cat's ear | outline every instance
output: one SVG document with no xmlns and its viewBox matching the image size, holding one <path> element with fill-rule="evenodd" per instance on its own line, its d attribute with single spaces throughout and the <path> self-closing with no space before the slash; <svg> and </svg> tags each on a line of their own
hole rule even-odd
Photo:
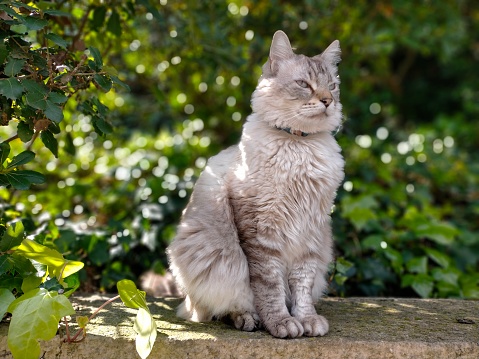
<svg viewBox="0 0 479 359">
<path fill-rule="evenodd" d="M 263 75 L 267 76 L 273 76 L 277 70 L 276 63 L 277 61 L 287 59 L 295 55 L 294 54 L 290 42 L 287 36 L 283 31 L 279 30 L 273 36 L 272 43 L 270 48 L 270 52 L 268 60 L 263 66 Z"/>
<path fill-rule="evenodd" d="M 320 55 L 318 55 L 313 58 L 319 59 L 334 66 L 336 66 L 341 60 L 341 56 L 340 58 L 341 53 L 340 44 L 338 40 L 334 40 Z"/>
</svg>

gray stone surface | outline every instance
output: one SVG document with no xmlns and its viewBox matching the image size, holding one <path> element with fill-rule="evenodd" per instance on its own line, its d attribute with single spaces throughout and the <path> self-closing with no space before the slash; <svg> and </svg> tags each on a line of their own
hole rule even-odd
<svg viewBox="0 0 479 359">
<path fill-rule="evenodd" d="M 174 309 L 179 303 L 178 299 L 148 298 L 150 309 L 158 324 L 158 336 L 153 350 L 149 358 L 202 358 L 267 358 L 382 359 L 441 359 L 461 358 L 479 359 L 479 301 L 360 298 L 329 298 L 322 301 L 316 309 L 329 319 L 330 332 L 322 338 L 304 338 L 285 340 L 274 338 L 262 330 L 250 333 L 237 331 L 222 322 L 192 323 L 181 320 L 175 316 Z M 44 359 L 67 359 L 99 358 L 106 359 L 139 358 L 135 350 L 135 333 L 131 327 L 136 311 L 126 308 L 119 300 L 100 312 L 88 327 L 86 340 L 76 344 L 64 343 L 60 334 L 53 340 L 41 343 Z M 76 295 L 73 299 L 78 315 L 88 315 L 110 297 L 94 295 Z M 3 322 L 0 326 L 0 358 L 11 358 L 6 339 L 8 325 Z"/>
</svg>

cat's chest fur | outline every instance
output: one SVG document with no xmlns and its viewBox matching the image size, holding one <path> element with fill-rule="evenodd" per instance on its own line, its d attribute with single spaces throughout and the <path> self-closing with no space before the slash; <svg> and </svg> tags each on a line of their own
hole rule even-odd
<svg viewBox="0 0 479 359">
<path fill-rule="evenodd" d="M 239 149 L 239 161 L 232 172 L 229 191 L 240 239 L 247 240 L 264 232 L 267 236 L 273 235 L 285 244 L 294 246 L 318 236 L 316 232 L 329 218 L 336 190 L 343 178 L 343 161 L 339 147 L 333 137 L 328 133 L 321 133 L 302 138 L 273 128 L 263 130 L 252 125 L 245 127 Z"/>
</svg>

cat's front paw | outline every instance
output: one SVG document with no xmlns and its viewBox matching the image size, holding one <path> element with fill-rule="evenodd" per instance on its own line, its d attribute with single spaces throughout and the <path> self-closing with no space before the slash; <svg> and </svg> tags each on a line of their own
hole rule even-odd
<svg viewBox="0 0 479 359">
<path fill-rule="evenodd" d="M 294 338 L 299 337 L 303 335 L 303 327 L 299 321 L 293 317 L 287 317 L 277 321 L 271 321 L 265 324 L 266 329 L 274 336 L 280 338 Z"/>
<path fill-rule="evenodd" d="M 260 327 L 260 320 L 259 316 L 255 313 L 248 312 L 244 312 L 242 313 L 234 313 L 230 314 L 230 316 L 236 329 L 237 329 L 245 331 L 252 331 Z"/>
<path fill-rule="evenodd" d="M 302 325 L 304 330 L 304 335 L 310 337 L 321 336 L 325 335 L 329 329 L 329 324 L 326 318 L 320 315 L 310 315 L 300 319 Z"/>
</svg>

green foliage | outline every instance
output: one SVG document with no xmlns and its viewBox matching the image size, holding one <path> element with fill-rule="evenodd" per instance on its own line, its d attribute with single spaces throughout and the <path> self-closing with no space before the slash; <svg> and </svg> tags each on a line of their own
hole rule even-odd
<svg viewBox="0 0 479 359">
<path fill-rule="evenodd" d="M 134 322 L 134 329 L 137 333 L 136 342 L 136 349 L 141 358 L 144 359 L 148 357 L 154 345 L 157 334 L 157 328 L 156 323 L 150 312 L 145 299 L 146 293 L 137 289 L 136 285 L 131 280 L 122 280 L 117 283 L 118 292 L 123 303 L 129 308 L 138 309 L 137 317 Z"/>
<path fill-rule="evenodd" d="M 14 300 L 10 305 L 8 310 L 12 315 L 12 319 L 10 323 L 8 335 L 8 346 L 10 350 L 15 358 L 35 359 L 40 357 L 40 346 L 37 340 L 50 340 L 56 335 L 58 327 L 58 323 L 61 318 L 75 313 L 71 304 L 64 295 L 49 291 L 44 288 L 38 288 L 27 292 L 22 296 Z"/>
</svg>

